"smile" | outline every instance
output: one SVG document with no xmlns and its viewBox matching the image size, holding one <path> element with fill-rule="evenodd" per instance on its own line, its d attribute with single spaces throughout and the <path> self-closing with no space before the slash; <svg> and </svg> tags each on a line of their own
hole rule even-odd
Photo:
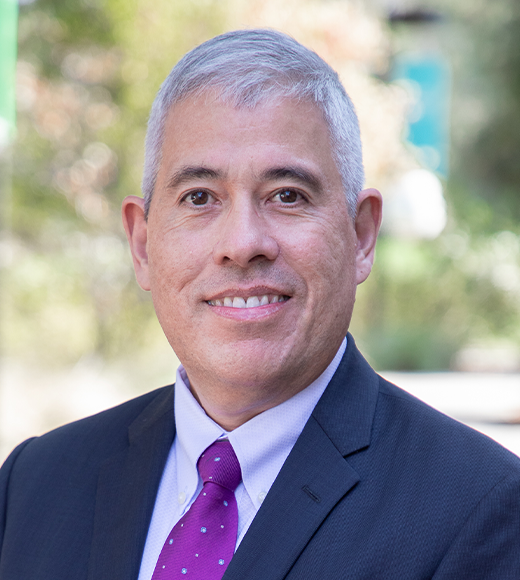
<svg viewBox="0 0 520 580">
<path fill-rule="evenodd" d="M 209 300 L 207 303 L 212 306 L 221 306 L 240 309 L 253 308 L 286 301 L 291 297 L 283 295 L 268 295 L 267 294 L 260 296 L 251 296 L 246 299 L 241 297 L 225 297 L 222 299 Z"/>
</svg>

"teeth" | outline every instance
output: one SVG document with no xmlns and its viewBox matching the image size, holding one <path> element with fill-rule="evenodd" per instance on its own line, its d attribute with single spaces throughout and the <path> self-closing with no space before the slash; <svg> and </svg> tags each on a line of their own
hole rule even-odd
<svg viewBox="0 0 520 580">
<path fill-rule="evenodd" d="M 226 297 L 222 299 L 216 299 L 208 302 L 211 306 L 222 306 L 236 308 L 253 308 L 266 305 L 271 303 L 272 304 L 286 301 L 288 298 L 282 295 L 274 295 L 270 298 L 267 294 L 260 296 L 249 296 L 246 301 L 243 297 Z"/>
<path fill-rule="evenodd" d="M 260 301 L 258 297 L 254 296 L 250 297 L 248 297 L 246 305 L 248 309 L 249 308 L 256 307 L 260 305 Z"/>
</svg>

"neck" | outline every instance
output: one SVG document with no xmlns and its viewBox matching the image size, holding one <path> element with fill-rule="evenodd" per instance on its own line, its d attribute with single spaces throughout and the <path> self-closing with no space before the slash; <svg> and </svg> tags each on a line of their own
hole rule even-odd
<svg viewBox="0 0 520 580">
<path fill-rule="evenodd" d="M 227 431 L 232 431 L 262 412 L 277 406 L 290 399 L 314 382 L 329 366 L 338 352 L 343 338 L 338 345 L 330 345 L 321 356 L 307 357 L 298 357 L 299 360 L 308 360 L 307 364 L 297 364 L 277 365 L 270 369 L 264 360 L 245 365 L 233 365 L 229 368 L 222 364 L 221 372 L 210 371 L 197 359 L 182 361 L 189 380 L 190 391 L 208 416 Z"/>
<path fill-rule="evenodd" d="M 232 431 L 257 415 L 286 401 L 309 385 L 312 381 L 304 383 L 300 388 L 286 389 L 282 391 L 273 389 L 262 391 L 262 397 L 258 391 L 254 392 L 249 389 L 232 389 L 228 387 L 222 390 L 197 388 L 190 380 L 190 391 L 210 418 L 227 431 Z"/>
<path fill-rule="evenodd" d="M 190 391 L 208 416 L 227 431 L 232 431 L 262 412 L 279 405 L 290 399 L 313 383 L 326 369 L 332 361 L 333 357 L 318 367 L 308 368 L 297 376 L 285 376 L 274 378 L 264 383 L 234 384 L 229 379 L 222 381 L 215 378 L 211 381 L 201 381 L 196 372 L 188 374 Z"/>
</svg>

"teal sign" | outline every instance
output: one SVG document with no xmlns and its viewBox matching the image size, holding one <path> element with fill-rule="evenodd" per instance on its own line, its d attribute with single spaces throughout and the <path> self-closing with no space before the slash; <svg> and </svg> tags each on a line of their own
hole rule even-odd
<svg viewBox="0 0 520 580">
<path fill-rule="evenodd" d="M 432 170 L 444 177 L 447 177 L 449 168 L 449 118 L 450 96 L 450 71 L 447 61 L 441 55 L 433 54 L 405 54 L 398 56 L 395 60 L 392 73 L 393 80 L 403 82 L 410 92 L 412 99 L 412 104 L 408 113 L 408 132 L 407 139 L 417 150 L 419 160 L 425 168 Z"/>
</svg>

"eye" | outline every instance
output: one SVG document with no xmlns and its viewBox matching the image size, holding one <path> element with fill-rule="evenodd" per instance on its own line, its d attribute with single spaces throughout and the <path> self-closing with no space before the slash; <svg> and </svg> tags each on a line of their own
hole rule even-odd
<svg viewBox="0 0 520 580">
<path fill-rule="evenodd" d="M 183 200 L 194 205 L 200 206 L 205 205 L 209 202 L 212 197 L 211 194 L 204 190 L 197 190 L 189 193 L 185 196 Z"/>
<path fill-rule="evenodd" d="M 302 196 L 297 190 L 291 189 L 283 189 L 275 194 L 274 199 L 278 198 L 281 203 L 286 204 L 293 204 L 300 200 Z"/>
</svg>

